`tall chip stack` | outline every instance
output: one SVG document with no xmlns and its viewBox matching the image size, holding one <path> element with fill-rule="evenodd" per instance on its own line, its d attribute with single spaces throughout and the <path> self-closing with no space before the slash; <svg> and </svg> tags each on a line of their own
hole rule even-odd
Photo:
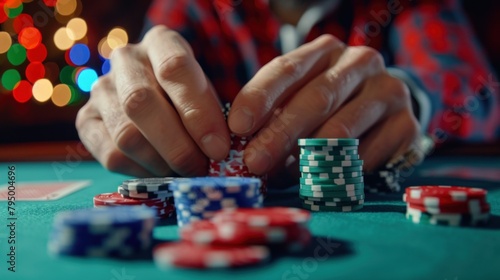
<svg viewBox="0 0 500 280">
<path fill-rule="evenodd" d="M 232 134 L 231 135 L 231 144 L 229 154 L 227 158 L 221 161 L 210 160 L 208 176 L 213 177 L 245 177 L 258 178 L 262 181 L 260 191 L 265 197 L 267 193 L 267 175 L 260 176 L 252 173 L 250 171 L 244 162 L 244 152 L 247 145 L 250 141 L 252 137 L 242 137 Z M 231 105 L 227 102 L 225 106 L 222 110 L 223 115 L 227 119 Z"/>
<path fill-rule="evenodd" d="M 348 212 L 358 210 L 362 208 L 364 203 L 363 161 L 359 159 L 358 151 L 359 139 L 333 139 L 317 138 L 315 139 L 299 139 L 298 144 L 300 148 L 299 160 L 301 173 L 299 195 L 302 200 L 302 206 L 306 209 L 313 211 L 329 211 Z"/>
</svg>

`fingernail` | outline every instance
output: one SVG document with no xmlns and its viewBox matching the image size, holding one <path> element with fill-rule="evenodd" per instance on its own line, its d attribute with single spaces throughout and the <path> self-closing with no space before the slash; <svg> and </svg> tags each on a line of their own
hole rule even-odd
<svg viewBox="0 0 500 280">
<path fill-rule="evenodd" d="M 272 158 L 270 154 L 265 150 L 262 150 L 258 151 L 254 151 L 254 154 L 247 157 L 247 162 L 246 162 L 249 166 L 252 172 L 258 174 L 262 174 L 268 171 L 270 168 L 272 162 Z"/>
<path fill-rule="evenodd" d="M 221 160 L 225 158 L 227 154 L 229 144 L 221 137 L 215 134 L 209 134 L 205 136 L 201 139 L 203 146 L 207 154 L 207 156 L 215 160 Z"/>
<path fill-rule="evenodd" d="M 250 131 L 253 127 L 254 117 L 252 112 L 246 107 L 240 107 L 233 112 L 231 113 L 231 117 L 229 120 L 229 126 L 232 131 L 236 133 L 245 133 Z"/>
</svg>

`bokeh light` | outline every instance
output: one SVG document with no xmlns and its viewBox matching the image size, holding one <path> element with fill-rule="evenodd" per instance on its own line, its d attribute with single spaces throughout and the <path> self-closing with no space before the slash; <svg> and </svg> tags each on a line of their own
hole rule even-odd
<svg viewBox="0 0 500 280">
<path fill-rule="evenodd" d="M 98 78 L 96 71 L 90 68 L 85 68 L 77 73 L 77 77 L 76 78 L 77 84 L 80 89 L 85 92 L 90 92 L 93 85 L 94 85 Z"/>
<path fill-rule="evenodd" d="M 57 0 L 43 0 L 43 2 L 44 2 L 46 6 L 51 7 L 55 7 L 57 2 L 59 1 Z"/>
<path fill-rule="evenodd" d="M 76 68 L 70 66 L 66 66 L 62 68 L 59 75 L 59 79 L 62 83 L 70 85 L 71 84 L 75 84 L 75 76 Z"/>
<path fill-rule="evenodd" d="M 79 66 L 86 64 L 89 61 L 90 57 L 90 51 L 88 47 L 86 45 L 82 44 L 75 44 L 70 50 L 69 54 L 71 62 L 76 65 Z"/>
<path fill-rule="evenodd" d="M 2 31 L 0 31 L 0 54 L 2 54 L 8 51 L 12 44 L 12 39 L 9 33 Z"/>
<path fill-rule="evenodd" d="M 80 18 L 73 18 L 68 22 L 66 28 L 67 26 L 66 32 L 69 34 L 67 34 L 70 39 L 75 41 L 80 40 L 86 36 L 87 32 L 87 26 L 86 21 Z"/>
<path fill-rule="evenodd" d="M 59 84 L 54 87 L 53 92 L 51 99 L 54 104 L 55 105 L 59 107 L 63 107 L 67 105 L 70 101 L 72 96 L 72 94 L 71 90 L 68 85 L 64 84 Z"/>
<path fill-rule="evenodd" d="M 5 7 L 6 9 L 5 5 L 4 7 L 5 3 L 4 4 L 2 0 L 0 3 L 0 23 L 1 23 L 5 22 L 8 18 L 6 13 L 5 12 Z"/>
<path fill-rule="evenodd" d="M 111 47 L 109 46 L 107 38 L 102 38 L 98 45 L 98 51 L 101 57 L 106 58 L 104 59 L 109 59 L 112 51 Z"/>
<path fill-rule="evenodd" d="M 10 63 L 15 66 L 21 65 L 26 59 L 26 49 L 22 46 L 21 45 L 16 43 L 11 46 L 7 53 L 7 57 Z"/>
<path fill-rule="evenodd" d="M 45 68 L 41 62 L 33 62 L 27 65 L 25 73 L 27 79 L 32 83 L 35 83 L 36 81 L 45 77 Z"/>
<path fill-rule="evenodd" d="M 75 0 L 58 0 L 55 7 L 57 12 L 61 15 L 65 16 L 69 16 L 75 13 L 75 12 L 77 8 L 77 1 Z"/>
<path fill-rule="evenodd" d="M 128 37 L 127 33 L 124 29 L 120 28 L 114 28 L 108 33 L 107 40 L 109 46 L 112 50 L 125 46 L 128 42 Z"/>
<path fill-rule="evenodd" d="M 2 84 L 5 89 L 9 90 L 9 91 L 14 89 L 17 83 L 21 80 L 21 76 L 17 70 L 13 69 L 9 69 L 2 74 L 1 81 Z"/>
<path fill-rule="evenodd" d="M 32 92 L 34 99 L 40 102 L 45 102 L 50 99 L 53 93 L 53 86 L 51 82 L 47 79 L 40 79 L 34 83 L 32 90 Z"/>
<path fill-rule="evenodd" d="M 27 56 L 29 61 L 32 62 L 42 62 L 46 59 L 47 55 L 47 50 L 45 46 L 46 45 L 40 44 L 38 46 L 32 49 L 27 50 Z"/>
<path fill-rule="evenodd" d="M 14 0 L 16 1 L 7 0 L 5 3 L 4 10 L 8 18 L 14 18 L 18 16 L 22 13 L 23 9 L 23 3 L 19 0 L 20 1 Z"/>
<path fill-rule="evenodd" d="M 57 48 L 61 50 L 67 50 L 73 46 L 74 42 L 71 38 L 70 39 L 66 30 L 66 27 L 60 27 L 62 28 L 58 29 L 54 35 L 54 42 Z"/>
<path fill-rule="evenodd" d="M 13 96 L 16 101 L 20 103 L 25 103 L 29 101 L 31 99 L 32 95 L 32 85 L 28 82 L 24 80 L 21 80 L 17 85 L 13 91 Z"/>
<path fill-rule="evenodd" d="M 18 33 L 23 29 L 27 27 L 32 27 L 34 26 L 33 19 L 30 15 L 22 13 L 13 20 L 13 28 L 16 33 Z"/>
<path fill-rule="evenodd" d="M 42 40 L 42 36 L 40 32 L 37 28 L 33 27 L 26 27 L 28 28 L 24 28 L 19 34 L 19 38 L 18 36 L 19 43 L 27 49 L 32 49 L 36 48 L 40 44 Z"/>
<path fill-rule="evenodd" d="M 111 60 L 107 59 L 103 62 L 101 69 L 103 75 L 107 74 L 111 70 L 111 66 L 110 61 Z"/>
</svg>

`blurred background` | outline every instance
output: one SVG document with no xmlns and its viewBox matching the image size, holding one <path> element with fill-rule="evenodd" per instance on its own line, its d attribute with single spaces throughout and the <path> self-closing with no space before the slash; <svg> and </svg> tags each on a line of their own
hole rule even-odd
<svg viewBox="0 0 500 280">
<path fill-rule="evenodd" d="M 0 160 L 14 160 L 13 156 L 21 154 L 27 145 L 41 149 L 40 153 L 51 154 L 50 150 L 62 143 L 78 143 L 78 136 L 73 123 L 80 107 L 87 101 L 91 87 L 98 77 L 109 71 L 109 56 L 112 50 L 128 43 L 136 43 L 139 39 L 150 0 L 107 0 L 103 1 L 77 0 L 0 0 Z M 500 74 L 500 38 L 497 34 L 500 29 L 500 1 L 488 0 L 475 1 L 464 0 L 463 4 L 474 29 L 496 71 Z M 33 160 L 33 150 L 26 155 Z"/>
</svg>

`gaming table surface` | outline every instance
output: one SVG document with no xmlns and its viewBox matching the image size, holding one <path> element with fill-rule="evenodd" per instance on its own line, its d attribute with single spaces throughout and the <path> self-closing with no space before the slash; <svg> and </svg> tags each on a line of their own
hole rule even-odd
<svg viewBox="0 0 500 280">
<path fill-rule="evenodd" d="M 484 188 L 488 190 L 488 200 L 491 205 L 491 221 L 487 226 L 474 228 L 438 226 L 414 224 L 405 218 L 405 204 L 402 200 L 402 193 L 390 194 L 367 194 L 365 206 L 362 210 L 350 213 L 314 212 L 309 227 L 314 236 L 312 244 L 305 251 L 293 254 L 274 252 L 273 258 L 267 264 L 242 269 L 222 270 L 194 270 L 176 269 L 165 271 L 159 270 L 151 260 L 126 261 L 109 259 L 59 257 L 55 258 L 47 254 L 47 243 L 55 214 L 60 211 L 93 207 L 93 196 L 100 193 L 116 191 L 117 186 L 128 177 L 107 171 L 95 162 L 30 162 L 14 163 L 17 171 L 17 182 L 91 180 L 90 186 L 57 200 L 51 201 L 19 201 L 16 205 L 17 222 L 16 233 L 16 272 L 8 271 L 8 236 L 7 203 L 0 200 L 0 279 L 114 279 L 118 280 L 163 279 L 301 279 L 500 279 L 500 157 L 455 157 L 432 157 L 417 168 L 403 172 L 401 187 L 416 185 L 458 185 Z M 267 206 L 281 205 L 299 207 L 298 186 L 282 190 L 271 190 L 265 202 Z M 155 228 L 154 236 L 159 242 L 178 239 L 178 229 L 173 218 L 162 223 Z M 0 185 L 6 183 L 7 165 L 3 162 L 0 169 L 6 174 L 0 174 Z"/>
</svg>

